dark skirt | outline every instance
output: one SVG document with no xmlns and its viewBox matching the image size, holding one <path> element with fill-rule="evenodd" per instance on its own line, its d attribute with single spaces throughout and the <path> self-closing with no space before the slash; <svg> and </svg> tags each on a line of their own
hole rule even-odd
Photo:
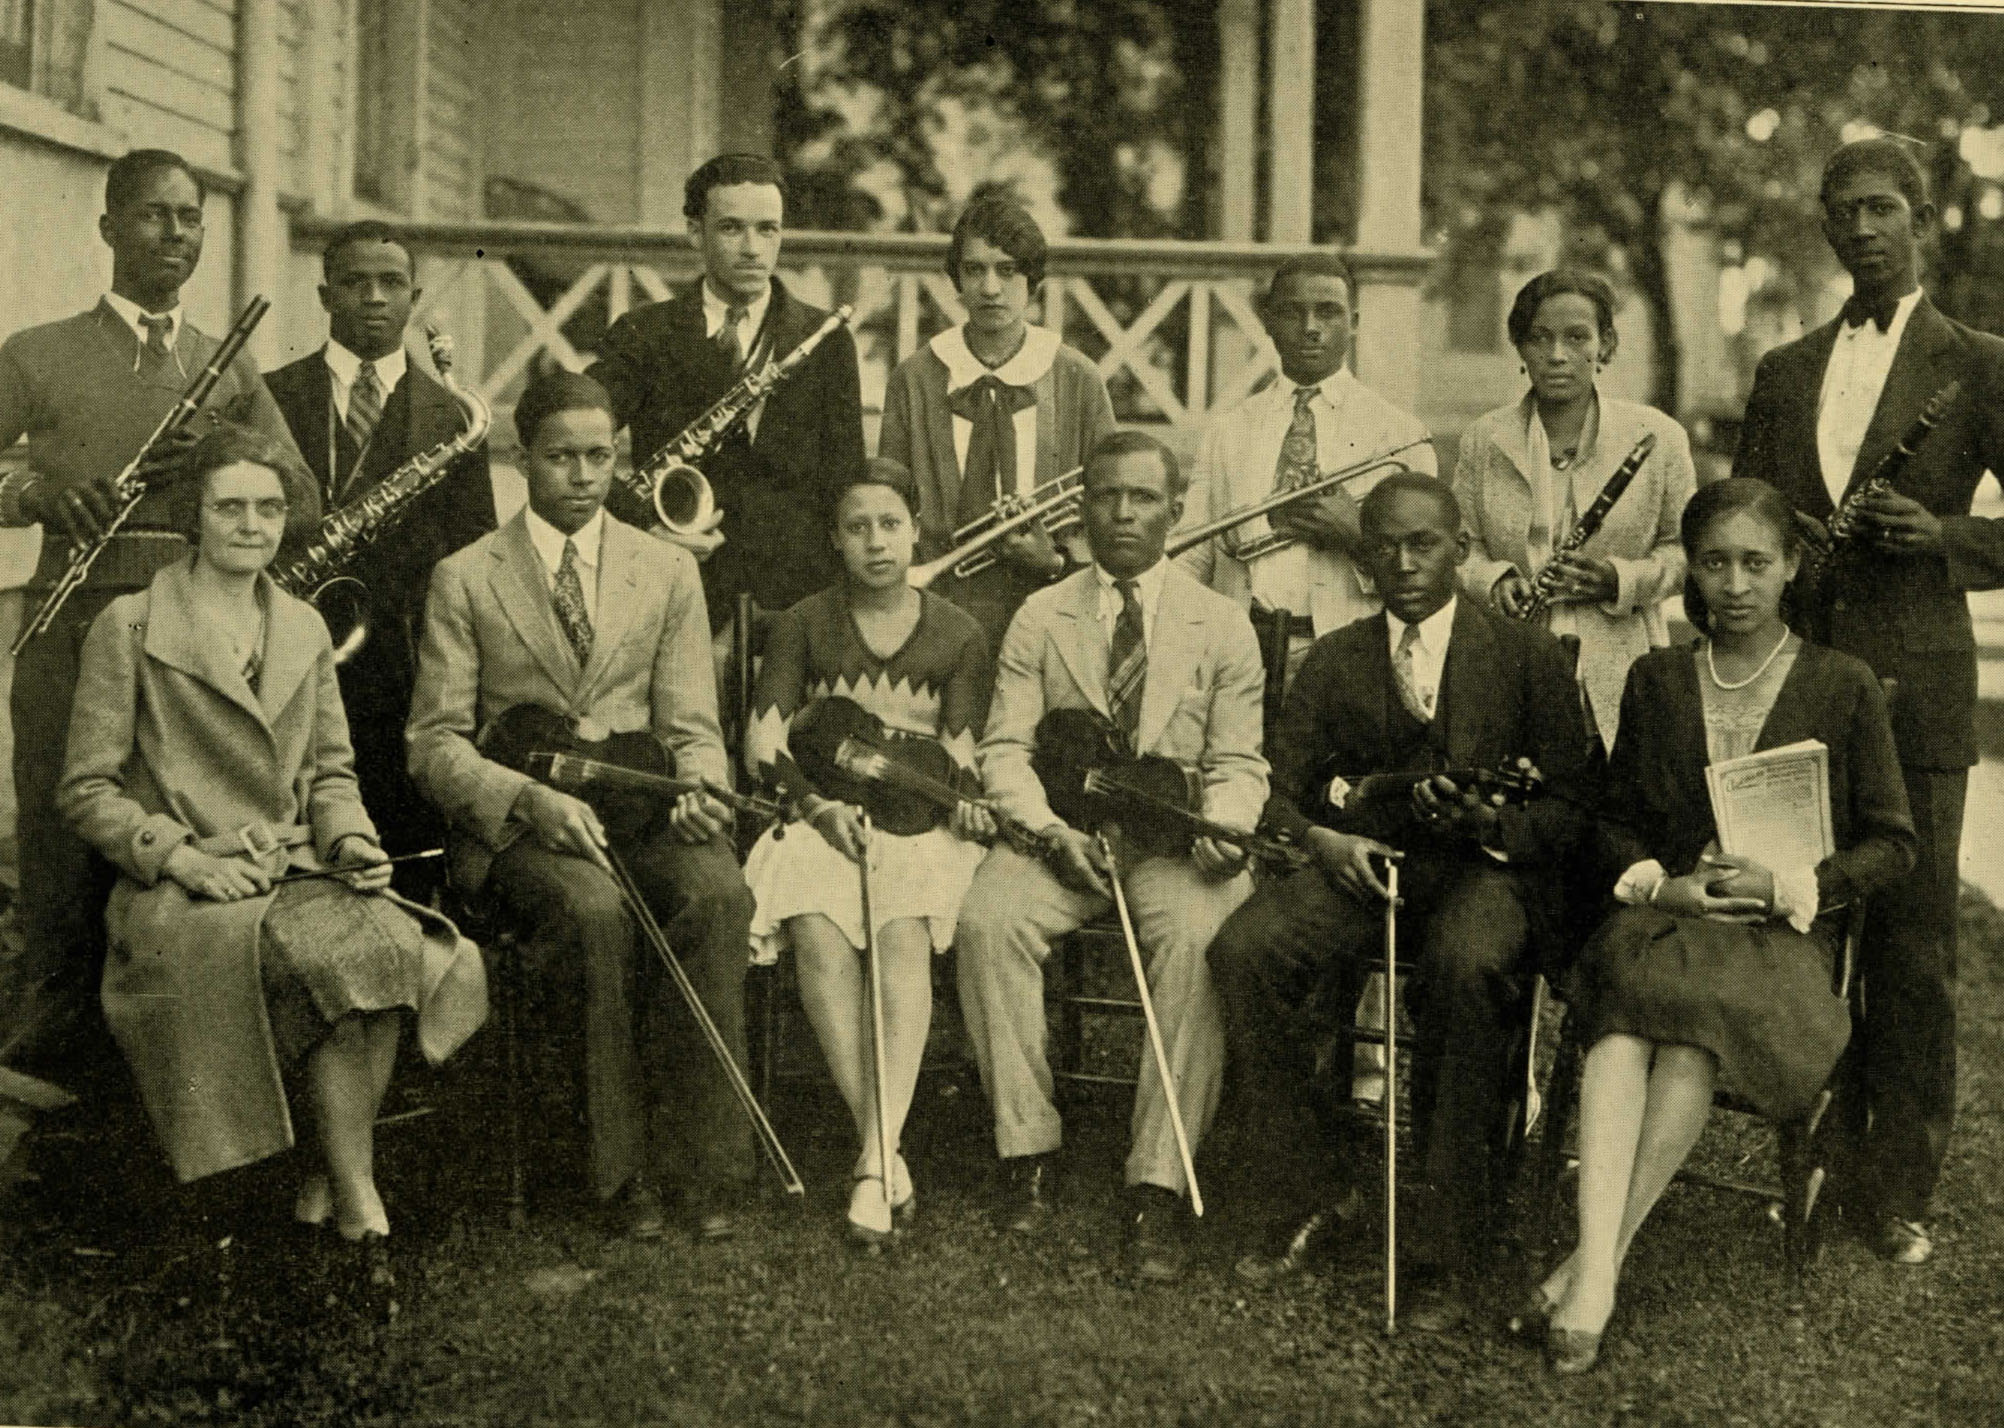
<svg viewBox="0 0 2004 1428">
<path fill-rule="evenodd" d="M 1587 1047 L 1609 1034 L 1626 1033 L 1658 1044 L 1698 1046 L 1718 1058 L 1722 1084 L 1739 1093 L 1763 1114 L 1781 1120 L 1806 1112 L 1829 1077 L 1851 1034 L 1847 1004 L 1832 990 L 1834 946 L 1822 926 L 1805 935 L 1781 922 L 1748 926 L 1673 916 L 1651 907 L 1623 907 L 1601 926 L 1581 953 L 1570 976 L 1569 1014 L 1580 1018 Z"/>
<path fill-rule="evenodd" d="M 264 918 L 260 947 L 260 971 L 274 1045 L 280 1066 L 292 1072 L 343 1016 L 405 1008 L 416 1011 L 423 996 L 423 932 L 416 920 L 388 898 L 358 894 L 337 879 L 327 879 L 284 885 Z"/>
</svg>

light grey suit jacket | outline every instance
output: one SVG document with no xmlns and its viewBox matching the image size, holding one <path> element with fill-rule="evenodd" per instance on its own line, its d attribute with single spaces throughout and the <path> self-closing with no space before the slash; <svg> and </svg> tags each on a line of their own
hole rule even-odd
<svg viewBox="0 0 2004 1428">
<path fill-rule="evenodd" d="M 524 513 L 507 524 L 438 564 L 432 575 L 407 738 L 410 772 L 419 789 L 440 808 L 453 832 L 452 874 L 455 885 L 471 889 L 482 885 L 493 856 L 527 830 L 510 812 L 529 778 L 482 756 L 475 741 L 497 715 L 518 703 L 537 703 L 579 721 L 592 736 L 651 729 L 672 754 L 683 776 L 730 779 L 718 722 L 708 616 L 693 556 L 607 516 L 600 559 L 596 623 L 589 662 L 581 667 L 555 616 L 547 575 L 529 536 Z"/>
<path fill-rule="evenodd" d="M 1138 750 L 1171 758 L 1202 776 L 1205 816 L 1238 829 L 1253 829 L 1267 797 L 1268 766 L 1260 750 L 1264 675 L 1255 635 L 1244 610 L 1172 563 L 1166 575 L 1147 648 L 1147 669 L 1136 736 Z M 1057 821 L 1030 761 L 1037 723 L 1049 709 L 1090 707 L 1111 717 L 1107 696 L 1108 638 L 1100 623 L 1095 568 L 1089 567 L 1031 595 L 1016 614 L 1002 643 L 989 719 L 976 758 L 987 792 L 1004 811 L 1039 831 Z"/>
</svg>

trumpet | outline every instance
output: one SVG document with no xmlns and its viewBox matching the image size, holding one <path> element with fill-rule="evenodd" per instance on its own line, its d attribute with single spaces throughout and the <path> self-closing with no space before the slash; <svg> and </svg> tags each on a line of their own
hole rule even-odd
<svg viewBox="0 0 2004 1428">
<path fill-rule="evenodd" d="M 1327 471 L 1300 485 L 1275 492 L 1174 537 L 1165 550 L 1171 559 L 1251 520 L 1334 489 L 1388 467 L 1394 472 L 1408 472 L 1411 468 L 1397 458 L 1405 452 L 1429 442 L 1429 437 L 1422 437 L 1385 450 L 1350 465 Z M 1298 543 L 1298 537 L 1283 531 L 1271 530 L 1228 549 L 1234 559 L 1247 564 Z"/>
<path fill-rule="evenodd" d="M 957 578 L 966 578 L 994 565 L 998 558 L 992 548 L 1004 538 L 1038 521 L 1054 539 L 1067 535 L 1081 527 L 1080 507 L 1083 496 L 1083 466 L 1062 474 L 1022 495 L 1003 495 L 987 512 L 953 532 L 953 547 L 938 558 L 909 568 L 908 581 L 914 587 L 924 589 L 949 570 Z"/>
<path fill-rule="evenodd" d="M 704 534 L 716 509 L 710 482 L 693 463 L 714 451 L 718 443 L 840 327 L 847 325 L 855 315 L 852 305 L 844 304 L 831 313 L 823 323 L 783 357 L 769 359 L 740 379 L 714 404 L 620 480 L 636 497 L 653 506 L 663 525 L 674 535 L 686 537 Z"/>
</svg>

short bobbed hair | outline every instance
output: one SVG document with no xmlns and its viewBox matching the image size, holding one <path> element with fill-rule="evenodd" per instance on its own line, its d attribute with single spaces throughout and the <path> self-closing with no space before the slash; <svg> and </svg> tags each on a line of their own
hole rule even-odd
<svg viewBox="0 0 2004 1428">
<path fill-rule="evenodd" d="M 1048 249 L 1047 240 L 1036 220 L 1020 202 L 1005 193 L 994 193 L 977 199 L 967 206 L 953 228 L 945 261 L 947 275 L 958 290 L 960 279 L 959 269 L 968 240 L 977 236 L 1013 258 L 1033 292 L 1044 280 Z"/>
<path fill-rule="evenodd" d="M 847 476 L 837 488 L 829 505 L 828 514 L 831 525 L 836 520 L 842 501 L 850 491 L 863 487 L 886 487 L 896 493 L 915 520 L 920 502 L 916 479 L 902 463 L 888 457 L 872 457 L 867 460 L 862 469 Z"/>
<path fill-rule="evenodd" d="M 1563 265 L 1535 276 L 1519 290 L 1507 315 L 1506 328 L 1512 346 L 1521 348 L 1527 341 L 1539 310 L 1546 301 L 1557 296 L 1569 294 L 1586 298 L 1595 309 L 1599 337 L 1605 340 L 1615 335 L 1615 293 L 1606 277 L 1578 265 Z"/>
<path fill-rule="evenodd" d="M 1095 443 L 1087 457 L 1082 475 L 1082 489 L 1090 487 L 1093 475 L 1106 461 L 1118 456 L 1143 453 L 1153 454 L 1159 459 L 1166 476 L 1167 490 L 1171 496 L 1180 497 L 1187 493 L 1189 482 L 1174 452 L 1158 438 L 1148 432 L 1136 429 L 1118 429 L 1103 436 Z"/>
<path fill-rule="evenodd" d="M 706 216 L 708 195 L 715 188 L 743 184 L 769 185 L 779 189 L 784 204 L 786 189 L 783 171 L 777 162 L 767 156 L 746 152 L 732 152 L 719 155 L 705 162 L 690 175 L 685 184 L 684 214 L 687 219 L 700 221 Z"/>
<path fill-rule="evenodd" d="M 1790 503 L 1773 484 L 1753 478 L 1729 477 L 1699 487 L 1684 509 L 1680 523 L 1680 541 L 1688 561 L 1683 593 L 1686 619 L 1701 633 L 1710 635 L 1712 620 L 1693 573 L 1699 548 L 1708 531 L 1719 521 L 1742 512 L 1756 518 L 1776 536 L 1784 556 L 1799 555 L 1804 549 L 1803 532 Z M 1784 590 L 1781 611 L 1784 621 L 1795 624 L 1796 593 L 1792 585 Z"/>
<path fill-rule="evenodd" d="M 598 381 L 587 375 L 554 368 L 531 379 L 523 389 L 514 409 L 514 421 L 521 446 L 526 450 L 532 447 L 542 425 L 554 414 L 574 410 L 596 409 L 605 411 L 616 428 L 618 420 L 608 393 Z"/>
<path fill-rule="evenodd" d="M 113 162 L 107 170 L 105 185 L 105 211 L 112 214 L 132 201 L 146 177 L 164 169 L 175 169 L 185 174 L 194 185 L 199 200 L 205 202 L 207 197 L 206 184 L 190 163 L 178 153 L 166 149 L 148 148 L 129 151 Z"/>
<path fill-rule="evenodd" d="M 257 429 L 224 419 L 202 435 L 190 449 L 182 474 L 168 486 L 164 517 L 169 527 L 184 536 L 192 544 L 199 542 L 201 507 L 212 476 L 219 471 L 242 463 L 264 467 L 276 475 L 289 506 L 283 543 L 289 546 L 311 533 L 317 521 L 319 500 L 296 463 L 274 438 Z"/>
</svg>

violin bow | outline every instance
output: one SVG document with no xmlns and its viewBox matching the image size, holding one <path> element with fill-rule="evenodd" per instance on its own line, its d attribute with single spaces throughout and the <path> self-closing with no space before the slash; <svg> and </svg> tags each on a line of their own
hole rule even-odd
<svg viewBox="0 0 2004 1428">
<path fill-rule="evenodd" d="M 1103 831 L 1095 836 L 1106 863 L 1106 872 L 1137 987 L 1137 996 L 1144 1015 L 1149 1045 L 1165 1095 L 1171 1128 L 1189 1191 L 1192 1213 L 1200 1218 L 1205 1210 L 1195 1171 L 1192 1153 L 1181 1114 L 1179 1088 L 1169 1065 L 1147 979 L 1146 970 L 1122 884 L 1121 870 L 1111 841 Z"/>
<path fill-rule="evenodd" d="M 1397 1154 L 1397 1010 L 1396 915 L 1399 893 L 1399 861 L 1387 858 L 1385 887 L 1384 968 L 1381 1005 L 1385 1059 L 1383 1100 L 1385 1172 L 1384 1198 L 1385 1202 L 1384 1281 L 1385 1332 L 1389 1336 L 1395 1335 L 1397 1280 L 1396 1257 L 1397 1218 L 1396 1213 Z"/>
</svg>

